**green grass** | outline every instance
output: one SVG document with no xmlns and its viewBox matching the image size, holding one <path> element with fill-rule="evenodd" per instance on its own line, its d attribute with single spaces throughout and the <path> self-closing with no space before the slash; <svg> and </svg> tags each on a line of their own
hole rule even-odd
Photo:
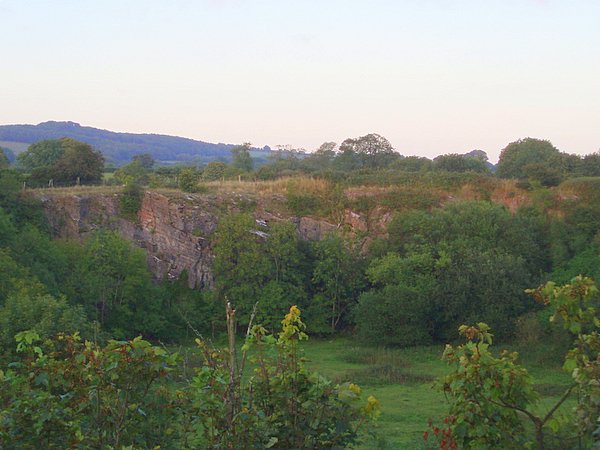
<svg viewBox="0 0 600 450">
<path fill-rule="evenodd" d="M 447 405 L 444 394 L 432 388 L 432 379 L 448 372 L 449 368 L 441 359 L 443 345 L 397 349 L 374 348 L 358 345 L 353 341 L 345 339 L 325 340 L 310 339 L 304 346 L 309 367 L 338 382 L 345 381 L 357 382 L 367 395 L 373 395 L 381 402 L 382 414 L 378 421 L 378 431 L 379 439 L 366 441 L 363 448 L 374 448 L 379 447 L 399 449 L 411 449 L 426 448 L 422 436 L 428 427 L 427 423 L 430 418 L 439 423 L 447 413 Z M 529 360 L 525 354 L 525 360 L 521 362 L 527 367 L 534 378 L 541 396 L 537 411 L 541 413 L 549 410 L 560 397 L 568 385 L 571 378 L 557 366 L 547 367 L 535 363 L 534 359 Z M 575 400 L 570 400 L 559 409 L 568 414 Z M 498 344 L 498 349 L 506 347 Z"/>
<path fill-rule="evenodd" d="M 391 449 L 427 449 L 422 437 L 430 418 L 439 425 L 449 409 L 444 394 L 433 388 L 433 379 L 448 373 L 450 369 L 441 359 L 444 345 L 423 346 L 401 349 L 394 349 L 364 346 L 353 340 L 344 338 L 326 339 L 311 338 L 302 344 L 307 366 L 336 382 L 352 381 L 360 385 L 366 396 L 373 395 L 380 401 L 382 413 L 377 422 L 377 436 L 363 442 L 362 449 L 384 448 Z M 570 383 L 570 378 L 557 363 L 540 362 L 539 355 L 544 349 L 540 346 L 536 349 L 525 349 L 520 362 L 527 368 L 534 379 L 541 398 L 534 412 L 542 416 L 557 402 Z M 193 368 L 201 365 L 201 359 L 196 350 L 186 346 L 177 350 L 184 352 L 187 363 L 187 378 L 192 375 Z M 561 406 L 558 411 L 568 415 L 576 401 L 572 398 Z M 507 348 L 514 349 L 507 345 L 495 344 L 497 352 Z M 251 373 L 252 363 L 247 363 L 246 377 Z M 218 347 L 223 347 L 226 343 L 219 340 L 213 343 Z M 547 352 L 553 351 L 548 347 Z"/>
</svg>

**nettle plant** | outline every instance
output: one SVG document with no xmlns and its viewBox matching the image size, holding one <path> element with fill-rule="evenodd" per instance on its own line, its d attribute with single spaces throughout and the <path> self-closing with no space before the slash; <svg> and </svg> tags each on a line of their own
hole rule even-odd
<svg viewBox="0 0 600 450">
<path fill-rule="evenodd" d="M 306 368 L 300 343 L 307 338 L 299 309 L 293 305 L 282 321 L 282 330 L 276 335 L 270 334 L 261 326 L 249 327 L 241 358 L 236 358 L 235 331 L 235 311 L 229 304 L 227 309 L 229 345 L 226 350 L 216 351 L 201 340 L 197 340 L 205 359 L 203 366 L 198 370 L 192 383 L 194 428 L 199 431 L 192 444 L 216 448 L 346 448 L 360 441 L 361 437 L 369 432 L 374 419 L 380 414 L 379 402 L 371 396 L 364 400 L 360 387 L 349 382 L 337 385 Z M 252 374 L 248 376 L 244 373 L 247 360 L 253 367 Z"/>
<path fill-rule="evenodd" d="M 524 367 L 517 363 L 518 353 L 504 351 L 497 357 L 491 352 L 492 338 L 489 327 L 484 323 L 459 328 L 459 333 L 467 339 L 467 343 L 457 346 L 447 345 L 442 358 L 453 368 L 452 372 L 438 380 L 437 385 L 445 394 L 450 406 L 449 414 L 440 428 L 430 422 L 430 431 L 424 432 L 424 440 L 442 449 L 469 448 L 546 448 L 551 439 L 576 448 L 589 448 L 600 443 L 600 320 L 598 316 L 598 290 L 593 280 L 577 276 L 568 285 L 558 286 L 551 282 L 527 292 L 552 310 L 550 321 L 563 326 L 574 335 L 573 345 L 566 355 L 563 368 L 572 376 L 572 383 L 545 415 L 536 414 L 539 396 L 534 387 L 534 380 Z M 559 408 L 570 397 L 576 397 L 575 413 L 567 416 L 558 413 Z"/>
</svg>

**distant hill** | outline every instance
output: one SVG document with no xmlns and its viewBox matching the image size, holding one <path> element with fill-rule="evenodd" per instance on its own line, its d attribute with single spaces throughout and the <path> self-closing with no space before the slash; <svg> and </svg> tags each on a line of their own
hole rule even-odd
<svg viewBox="0 0 600 450">
<path fill-rule="evenodd" d="M 229 161 L 231 157 L 230 150 L 235 145 L 220 143 L 216 144 L 179 137 L 155 134 L 144 134 L 122 133 L 83 126 L 74 122 L 65 122 L 49 121 L 34 125 L 0 125 L 0 140 L 2 147 L 9 148 L 17 154 L 26 149 L 28 145 L 42 140 L 69 137 L 89 144 L 102 152 L 107 161 L 119 165 L 130 161 L 135 154 L 148 153 L 152 155 L 155 160 L 164 164 L 187 163 L 191 162 L 201 164 L 216 160 Z M 252 149 L 255 159 L 266 159 L 271 149 Z"/>
</svg>

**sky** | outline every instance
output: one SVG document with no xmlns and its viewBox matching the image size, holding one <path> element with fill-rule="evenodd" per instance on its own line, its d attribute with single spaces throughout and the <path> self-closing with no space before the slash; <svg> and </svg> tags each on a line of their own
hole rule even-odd
<svg viewBox="0 0 600 450">
<path fill-rule="evenodd" d="M 116 131 L 170 134 L 213 142 L 285 145 L 314 151 L 321 143 L 376 133 L 385 136 L 400 154 L 427 156 L 483 149 L 494 162 L 506 144 L 526 136 L 547 139 L 563 152 L 585 154 L 600 151 L 600 0 L 185 0 L 0 0 L 0 124 L 37 123 L 49 120 L 70 120 L 84 125 Z"/>
</svg>

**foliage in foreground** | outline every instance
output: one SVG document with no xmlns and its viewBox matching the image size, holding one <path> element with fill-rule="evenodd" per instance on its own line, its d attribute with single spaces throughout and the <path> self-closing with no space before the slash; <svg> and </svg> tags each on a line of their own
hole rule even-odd
<svg viewBox="0 0 600 450">
<path fill-rule="evenodd" d="M 498 358 L 491 353 L 492 336 L 490 329 L 484 322 L 474 326 L 461 326 L 459 331 L 469 342 L 458 346 L 447 345 L 443 358 L 453 369 L 451 373 L 439 380 L 439 387 L 444 391 L 450 404 L 449 415 L 444 421 L 446 428 L 440 429 L 434 426 L 432 439 L 437 439 L 440 448 L 546 448 L 551 438 L 564 445 L 575 446 L 576 441 L 581 449 L 600 444 L 600 321 L 597 308 L 597 288 L 593 280 L 577 276 L 569 284 L 559 287 L 551 282 L 535 290 L 529 291 L 536 299 L 552 309 L 551 322 L 562 321 L 563 327 L 575 335 L 572 348 L 568 351 L 563 368 L 572 375 L 572 383 L 552 408 L 544 415 L 535 414 L 535 407 L 540 397 L 534 388 L 534 381 L 525 368 L 517 363 L 517 353 L 504 351 Z M 577 405 L 573 417 L 558 415 L 558 409 L 573 393 L 577 393 Z M 525 424 L 529 421 L 534 431 L 532 436 Z M 430 437 L 426 432 L 425 439 Z"/>
<path fill-rule="evenodd" d="M 174 444 L 172 428 L 179 411 L 167 383 L 176 362 L 176 355 L 167 355 L 166 351 L 138 338 L 131 341 L 110 341 L 103 349 L 88 341 L 82 342 L 77 334 L 71 336 L 60 334 L 52 341 L 39 342 L 36 332 L 21 332 L 16 337 L 21 358 L 10 365 L 7 371 L 0 371 L 0 448 L 69 448 L 73 447 L 114 448 L 124 445 L 132 445 L 148 448 L 161 444 Z"/>
<path fill-rule="evenodd" d="M 0 447 L 39 448 L 117 448 L 131 446 L 138 448 L 281 448 L 346 448 L 357 442 L 365 430 L 379 413 L 379 403 L 373 396 L 363 401 L 360 387 L 350 383 L 337 385 L 305 368 L 299 342 L 307 338 L 298 308 L 293 306 L 282 322 L 282 330 L 277 336 L 269 335 L 262 326 L 255 326 L 248 333 L 241 360 L 235 354 L 235 311 L 228 306 L 229 348 L 219 351 L 198 339 L 204 360 L 190 383 L 177 379 L 179 357 L 138 338 L 131 341 L 110 341 L 104 348 L 88 341 L 82 342 L 78 335 L 58 334 L 55 339 L 41 342 L 37 333 L 30 331 L 17 334 L 19 360 L 10 364 L 8 369 L 0 372 Z M 250 351 L 255 370 L 248 380 L 242 375 Z"/>
</svg>

